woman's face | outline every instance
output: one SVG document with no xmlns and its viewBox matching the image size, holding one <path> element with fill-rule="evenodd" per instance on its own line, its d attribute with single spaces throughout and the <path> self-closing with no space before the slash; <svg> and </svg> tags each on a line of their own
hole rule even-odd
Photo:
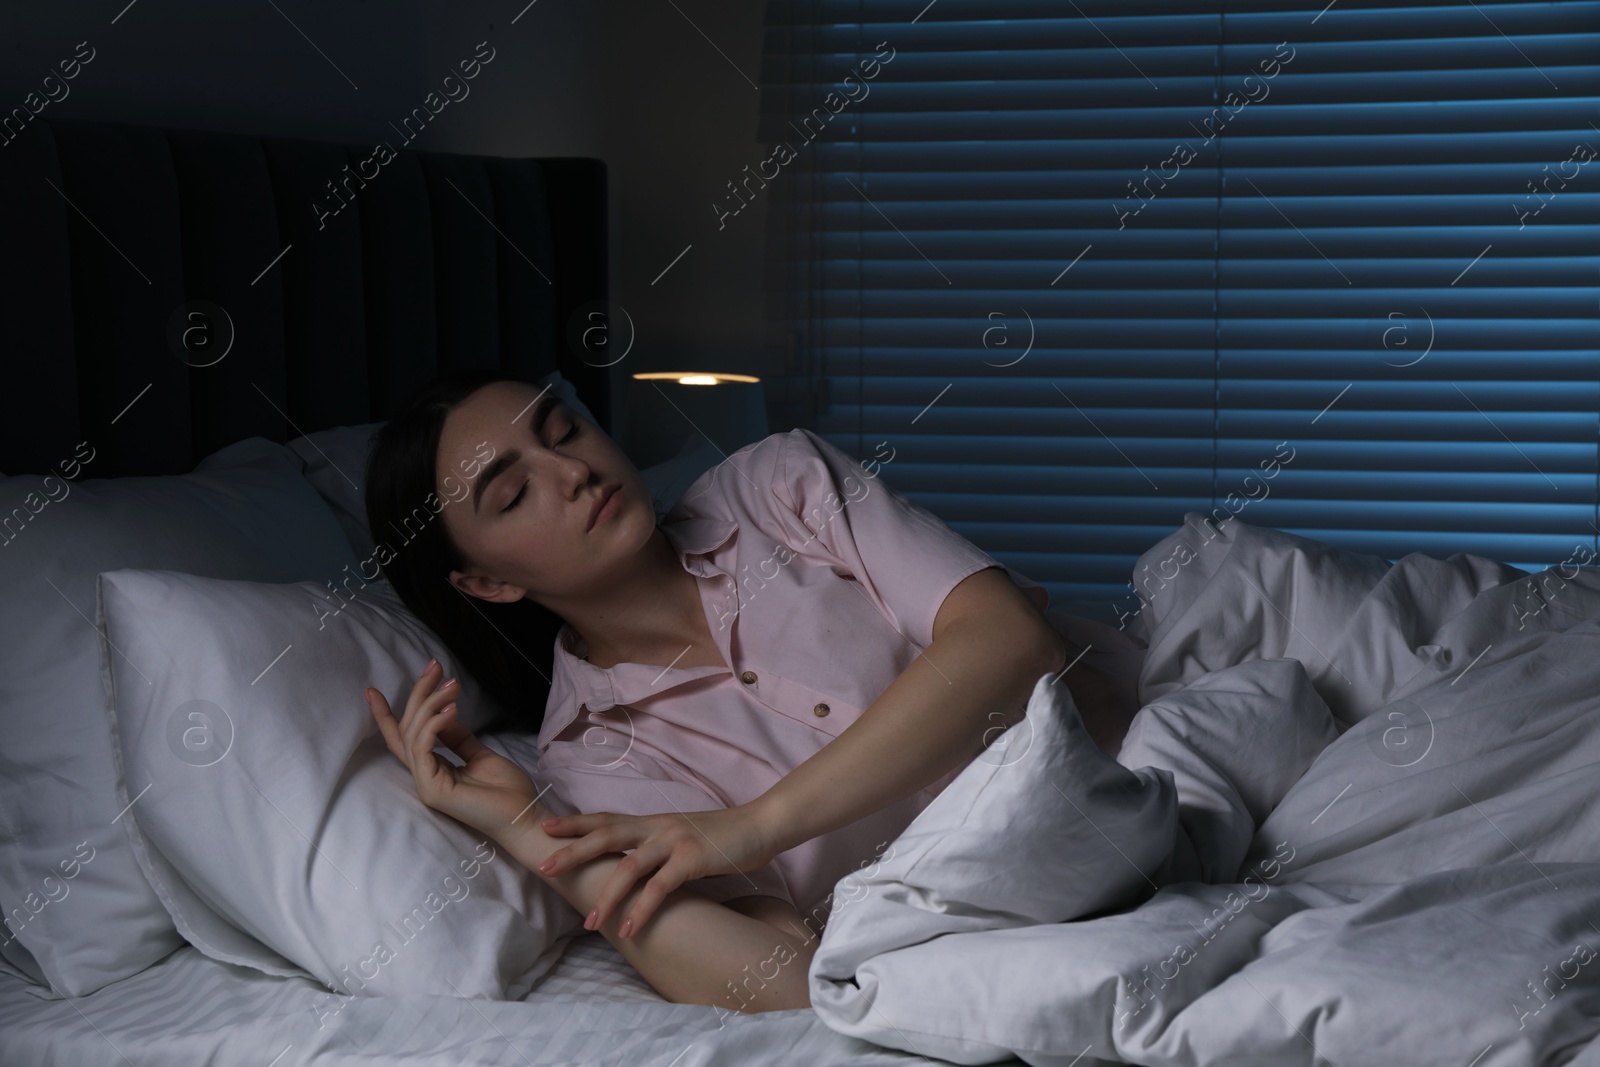
<svg viewBox="0 0 1600 1067">
<path fill-rule="evenodd" d="M 468 594 L 499 602 L 515 601 L 525 594 L 545 603 L 598 591 L 647 544 L 655 529 L 654 507 L 642 476 L 608 435 L 570 409 L 554 392 L 518 382 L 495 382 L 477 389 L 451 411 L 442 429 L 436 464 L 439 498 L 447 502 L 439 517 L 470 562 L 466 570 L 451 571 L 451 582 Z M 596 518 L 596 507 L 612 489 L 618 490 Z"/>
</svg>

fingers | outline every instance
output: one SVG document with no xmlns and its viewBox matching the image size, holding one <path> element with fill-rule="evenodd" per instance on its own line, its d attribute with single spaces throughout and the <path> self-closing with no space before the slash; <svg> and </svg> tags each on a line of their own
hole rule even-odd
<svg viewBox="0 0 1600 1067">
<path fill-rule="evenodd" d="M 414 707 L 430 693 L 438 683 L 443 674 L 443 668 L 436 658 L 430 660 L 414 685 L 407 701 L 407 711 Z"/>
<path fill-rule="evenodd" d="M 639 854 L 642 849 L 638 849 L 623 857 L 597 897 L 590 919 L 585 922 L 585 929 L 596 930 L 604 926 L 613 911 L 647 869 Z M 649 863 L 648 869 L 653 869 L 658 863 Z"/>
<path fill-rule="evenodd" d="M 397 758 L 401 756 L 398 734 L 398 727 L 390 711 L 386 698 L 376 690 L 368 687 L 364 692 L 369 709 L 373 715 L 389 749 Z"/>
<path fill-rule="evenodd" d="M 683 873 L 670 862 L 665 865 L 647 882 L 619 931 L 619 937 L 629 937 L 635 935 L 653 915 L 668 895 L 685 881 Z"/>
<path fill-rule="evenodd" d="M 566 836 L 586 834 L 604 824 L 611 813 L 601 813 L 579 814 L 547 817 L 540 823 L 545 832 L 553 836 Z"/>
<path fill-rule="evenodd" d="M 459 706 L 440 731 L 439 740 L 466 761 L 470 761 L 487 748 L 466 726 L 459 722 Z"/>
<path fill-rule="evenodd" d="M 439 684 L 444 669 L 437 659 L 431 659 L 409 694 L 406 710 L 397 722 L 384 694 L 370 687 L 365 690 L 365 698 L 389 750 L 407 766 L 415 769 L 421 739 L 425 736 L 432 739 L 419 753 L 426 756 L 437 743 L 440 733 L 457 724 L 453 714 L 439 721 L 436 714 L 457 697 L 460 686 L 455 678 Z M 445 735 L 445 743 L 454 749 L 461 744 L 472 746 L 480 745 L 463 726 Z"/>
<path fill-rule="evenodd" d="M 652 870 L 656 872 L 644 885 L 619 930 L 619 936 L 628 937 L 637 932 L 654 914 L 666 897 L 685 882 L 693 865 L 693 859 L 680 854 L 671 843 L 647 853 L 648 845 L 642 846 L 621 860 L 596 899 L 593 922 L 585 924 L 588 929 L 600 929 L 632 890 L 638 879 Z"/>
<path fill-rule="evenodd" d="M 569 870 L 597 856 L 638 846 L 648 835 L 648 831 L 643 832 L 621 825 L 600 825 L 577 841 L 554 852 L 537 868 L 543 874 L 552 875 Z"/>
<path fill-rule="evenodd" d="M 436 686 L 435 670 L 441 675 L 443 668 L 430 666 L 418 684 L 423 695 L 418 697 L 419 688 L 415 687 L 406 712 L 400 723 L 401 738 L 408 750 L 414 751 L 417 738 L 425 725 L 434 719 L 434 714 L 458 696 L 459 686 L 457 680 L 452 678 Z M 431 751 L 431 743 L 425 751 Z"/>
<path fill-rule="evenodd" d="M 415 759 L 422 761 L 431 754 L 439 742 L 439 733 L 454 721 L 454 716 L 457 711 L 457 704 L 451 703 L 432 712 L 430 717 L 421 724 L 414 739 L 412 752 Z"/>
</svg>

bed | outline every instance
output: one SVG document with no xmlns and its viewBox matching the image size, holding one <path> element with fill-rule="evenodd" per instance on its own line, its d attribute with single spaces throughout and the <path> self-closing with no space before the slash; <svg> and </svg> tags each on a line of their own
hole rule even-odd
<svg viewBox="0 0 1600 1067">
<path fill-rule="evenodd" d="M 609 427 L 604 361 L 573 342 L 572 324 L 604 305 L 604 170 L 595 160 L 498 160 L 401 152 L 364 184 L 342 177 L 374 149 L 125 127 L 36 123 L 0 156 L 0 184 L 21 221 L 0 255 L 17 352 L 5 369 L 15 416 L 1 421 L 0 840 L 0 1064 L 900 1064 L 1567 1064 L 1600 1067 L 1600 578 L 1582 553 L 1537 575 L 1478 556 L 1379 558 L 1196 512 L 1139 559 L 1142 609 L 1125 629 L 1052 615 L 1141 705 L 1114 757 L 1096 745 L 1060 676 L 1038 678 L 1023 721 L 998 736 L 873 863 L 841 879 L 809 977 L 813 1009 L 745 1015 L 665 1002 L 596 934 L 587 934 L 522 872 L 461 860 L 473 890 L 429 908 L 449 937 L 417 938 L 351 988 L 348 945 L 419 871 L 457 858 L 472 840 L 416 806 L 405 770 L 375 756 L 364 709 L 316 702 L 290 653 L 311 631 L 325 667 L 397 685 L 419 674 L 430 645 L 378 582 L 349 583 L 374 546 L 346 474 L 397 399 L 440 366 L 489 364 L 560 389 Z M 700 451 L 646 472 L 659 511 L 716 457 Z M 537 777 L 526 730 L 482 735 Z"/>
<path fill-rule="evenodd" d="M 224 902 L 194 897 L 175 875 L 178 847 L 155 849 L 159 789 L 114 791 L 134 766 L 137 728 L 124 698 L 116 735 L 89 690 L 111 683 L 113 668 L 91 658 L 91 643 L 119 665 L 148 664 L 85 569 L 182 577 L 268 594 L 321 584 L 318 619 L 328 631 L 356 622 L 360 610 L 397 617 L 380 596 L 341 603 L 370 539 L 348 471 L 358 473 L 368 436 L 410 390 L 447 366 L 486 366 L 557 386 L 609 429 L 608 354 L 583 347 L 606 300 L 606 169 L 595 158 L 507 159 L 400 150 L 374 164 L 374 147 L 121 125 L 35 122 L 0 155 L 0 187 L 14 214 L 0 253 L 0 300 L 11 325 L 3 374 L 11 409 L 0 423 L 0 489 L 5 490 L 0 572 L 8 612 L 0 640 L 1 835 L 0 1064 L 190 1064 L 891 1064 L 925 1060 L 835 1032 L 810 1011 L 736 1015 L 661 999 L 601 936 L 547 910 L 530 943 L 526 883 L 505 879 L 486 954 L 505 964 L 506 943 L 522 945 L 510 971 L 454 974 L 459 996 L 413 968 L 408 989 L 334 997 L 327 983 L 216 920 Z M 650 472 L 661 509 L 716 457 L 701 448 Z M 265 838 L 229 861 L 245 867 L 279 844 L 266 827 L 238 834 Z M 402 785 L 382 759 L 363 759 L 361 772 L 383 790 Z M 427 657 L 419 645 L 391 666 L 417 675 Z M 482 875 L 457 910 L 492 895 Z M 236 705 L 241 753 L 258 750 Z M 336 858 L 359 878 L 350 840 Z M 410 823 L 434 825 L 438 818 L 409 807 Z M 517 753 L 518 731 L 504 731 L 504 753 Z M 255 767 L 258 785 L 287 770 Z M 273 884 L 279 904 L 298 888 Z M 375 792 L 390 809 L 405 797 Z"/>
</svg>

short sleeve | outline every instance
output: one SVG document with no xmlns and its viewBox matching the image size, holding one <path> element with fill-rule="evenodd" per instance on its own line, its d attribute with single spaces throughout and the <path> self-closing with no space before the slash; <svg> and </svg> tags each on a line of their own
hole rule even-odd
<svg viewBox="0 0 1600 1067">
<path fill-rule="evenodd" d="M 1013 571 L 948 527 L 944 522 L 888 486 L 881 476 L 884 466 L 874 462 L 872 472 L 808 429 L 798 428 L 789 433 L 779 460 L 774 493 L 790 514 L 784 520 L 793 527 L 783 541 L 799 556 L 841 568 L 860 581 L 906 636 L 922 648 L 932 643 L 935 617 L 947 596 L 966 576 L 990 567 L 1001 567 L 1019 588 L 1042 588 L 1041 584 Z"/>
<path fill-rule="evenodd" d="M 693 782 L 671 776 L 672 761 L 650 755 L 619 741 L 621 734 L 591 720 L 578 720 L 559 737 L 579 733 L 585 740 L 553 740 L 543 752 L 532 776 L 544 803 L 557 815 L 604 812 L 631 815 L 645 815 L 676 811 L 688 813 L 728 807 Z M 719 903 L 742 896 L 761 895 L 774 896 L 793 905 L 793 897 L 780 870 L 772 862 L 756 870 L 691 880 L 683 887 Z"/>
</svg>

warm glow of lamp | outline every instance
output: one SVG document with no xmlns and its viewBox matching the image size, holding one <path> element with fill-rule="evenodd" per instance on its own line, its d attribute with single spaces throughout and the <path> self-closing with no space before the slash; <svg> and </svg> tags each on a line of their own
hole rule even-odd
<svg viewBox="0 0 1600 1067">
<path fill-rule="evenodd" d="M 748 375 L 718 372 L 643 372 L 631 375 L 636 380 L 669 380 L 681 385 L 703 386 L 734 382 L 754 384 L 760 382 L 760 378 Z"/>
</svg>

